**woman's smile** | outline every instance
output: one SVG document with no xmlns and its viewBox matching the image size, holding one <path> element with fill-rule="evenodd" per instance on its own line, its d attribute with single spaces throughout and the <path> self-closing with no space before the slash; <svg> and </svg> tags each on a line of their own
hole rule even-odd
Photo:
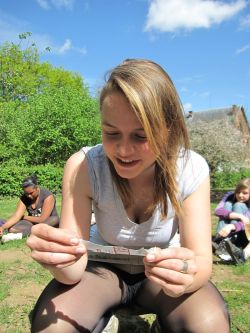
<svg viewBox="0 0 250 333">
<path fill-rule="evenodd" d="M 130 168 L 135 166 L 140 162 L 139 160 L 125 159 L 120 158 L 116 158 L 117 162 L 121 167 Z"/>
<path fill-rule="evenodd" d="M 155 155 L 150 147 L 144 130 L 141 123 L 125 97 L 119 93 L 115 93 L 108 96 L 104 99 L 102 107 L 102 128 L 103 144 L 106 155 L 113 164 L 116 171 L 122 178 L 133 179 L 146 173 L 148 176 L 148 170 L 154 170 L 155 159 Z M 152 176 L 155 174 L 152 171 Z"/>
</svg>

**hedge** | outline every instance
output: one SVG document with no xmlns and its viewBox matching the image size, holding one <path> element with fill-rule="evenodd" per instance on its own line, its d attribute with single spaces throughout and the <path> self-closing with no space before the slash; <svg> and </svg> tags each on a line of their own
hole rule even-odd
<svg viewBox="0 0 250 333">
<path fill-rule="evenodd" d="M 55 194 L 61 193 L 61 188 L 63 172 L 63 167 L 56 166 L 51 164 L 35 166 L 18 166 L 12 163 L 12 164 L 1 165 L 0 178 L 0 197 L 10 197 L 19 196 L 22 190 L 21 185 L 23 179 L 32 174 L 34 174 L 37 176 L 39 185 L 46 188 L 50 190 Z M 225 191 L 229 189 L 234 189 L 239 180 L 243 178 L 250 178 L 250 169 L 243 169 L 238 172 L 218 172 L 211 175 L 211 187 L 214 192 L 219 191 Z"/>
<path fill-rule="evenodd" d="M 213 190 L 221 190 L 234 189 L 236 185 L 241 179 L 246 178 L 250 178 L 250 169 L 242 169 L 242 170 L 235 172 L 217 172 L 211 175 L 211 186 Z"/>
<path fill-rule="evenodd" d="M 22 192 L 21 184 L 23 179 L 33 174 L 37 175 L 38 183 L 40 186 L 48 189 L 54 193 L 57 194 L 61 192 L 61 187 L 63 171 L 63 167 L 60 167 L 49 164 L 45 166 L 44 165 L 36 166 L 17 166 L 10 164 L 1 166 L 0 177 L 0 197 L 12 197 L 19 196 Z"/>
</svg>

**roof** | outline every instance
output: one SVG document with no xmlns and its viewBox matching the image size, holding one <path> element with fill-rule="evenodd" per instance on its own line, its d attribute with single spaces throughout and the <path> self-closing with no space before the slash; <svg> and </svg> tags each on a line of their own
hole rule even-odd
<svg viewBox="0 0 250 333">
<path fill-rule="evenodd" d="M 248 124 L 248 121 L 243 107 L 234 105 L 230 107 L 229 107 L 214 109 L 195 112 L 191 111 L 189 111 L 186 115 L 187 124 L 192 124 L 198 121 L 205 121 L 207 122 L 217 120 L 221 120 L 227 118 L 231 118 L 233 119 L 237 113 L 241 112 L 247 124 Z"/>
</svg>

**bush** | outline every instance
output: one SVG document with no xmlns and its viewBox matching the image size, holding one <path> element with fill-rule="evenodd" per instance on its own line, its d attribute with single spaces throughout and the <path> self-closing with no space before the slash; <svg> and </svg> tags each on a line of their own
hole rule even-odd
<svg viewBox="0 0 250 333">
<path fill-rule="evenodd" d="M 224 190 L 230 189 L 234 189 L 236 185 L 241 179 L 246 178 L 250 178 L 250 169 L 242 169 L 238 172 L 215 172 L 211 177 L 211 186 L 213 190 L 218 189 L 226 189 Z"/>
<path fill-rule="evenodd" d="M 21 184 L 24 178 L 25 178 L 32 174 L 36 175 L 38 179 L 38 184 L 42 187 L 46 188 L 56 194 L 61 192 L 61 187 L 63 171 L 63 168 L 48 164 L 49 165 L 43 166 L 17 166 L 13 164 L 8 164 L 1 166 L 0 181 L 0 197 L 10 197 L 19 196 L 22 192 Z"/>
<path fill-rule="evenodd" d="M 1 64 L 0 87 L 0 165 L 14 163 L 20 165 L 64 165 L 66 160 L 83 146 L 94 145 L 100 142 L 101 138 L 99 106 L 97 100 L 90 95 L 89 90 L 80 74 L 54 67 L 48 63 L 40 61 L 38 49 L 34 43 L 29 43 L 32 34 L 27 32 L 19 35 L 20 42 L 16 44 L 8 42 L 0 45 L 0 58 Z M 25 48 L 22 44 L 26 38 L 29 46 Z"/>
</svg>

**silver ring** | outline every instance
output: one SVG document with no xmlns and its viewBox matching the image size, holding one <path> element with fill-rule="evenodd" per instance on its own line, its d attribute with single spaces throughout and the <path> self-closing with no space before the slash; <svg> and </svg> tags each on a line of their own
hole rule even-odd
<svg viewBox="0 0 250 333">
<path fill-rule="evenodd" d="M 188 262 L 184 260 L 183 261 L 183 266 L 181 270 L 180 269 L 180 273 L 182 273 L 187 274 L 188 272 Z"/>
</svg>

